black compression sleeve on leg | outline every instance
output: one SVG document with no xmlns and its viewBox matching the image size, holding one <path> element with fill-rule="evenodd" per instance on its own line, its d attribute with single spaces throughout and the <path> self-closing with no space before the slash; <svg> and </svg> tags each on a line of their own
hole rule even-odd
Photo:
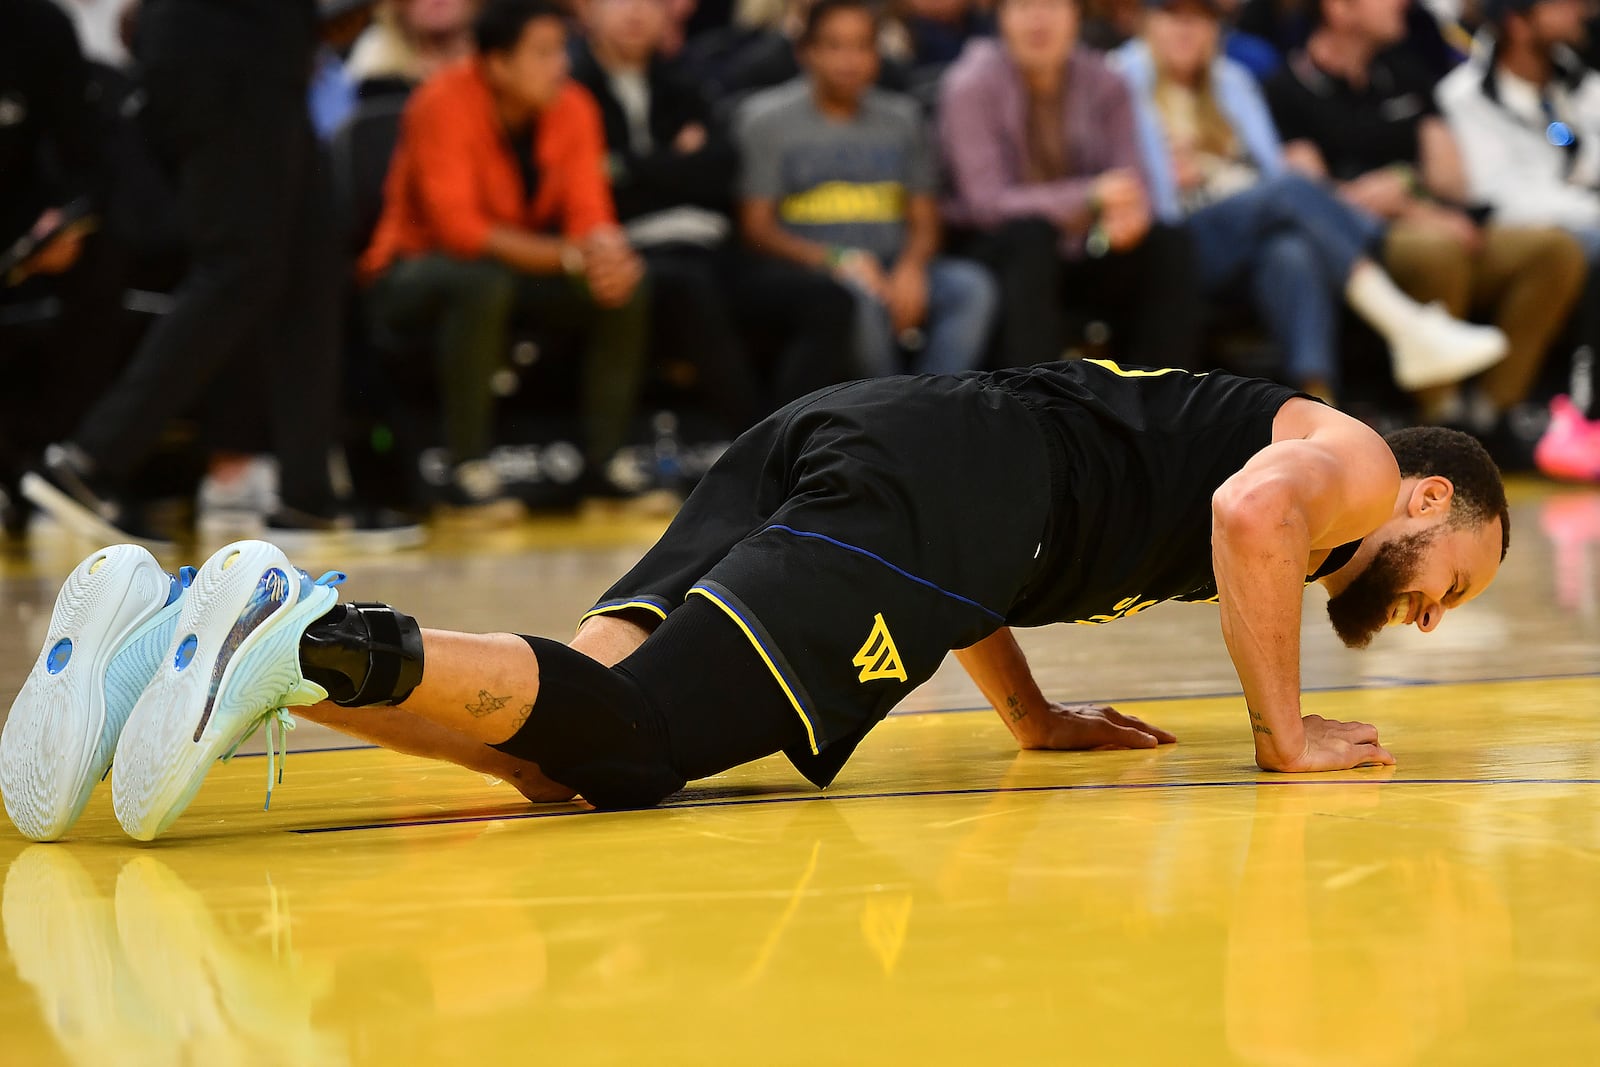
<svg viewBox="0 0 1600 1067">
<path fill-rule="evenodd" d="M 523 637 L 539 660 L 539 694 L 527 721 L 511 739 L 492 747 L 538 765 L 545 776 L 576 791 L 599 809 L 653 806 L 692 779 L 709 776 L 805 742 L 804 726 L 748 641 L 714 606 L 697 598 L 674 610 L 638 650 L 615 668 L 608 668 L 560 643 L 537 637 Z"/>
<path fill-rule="evenodd" d="M 616 668 L 632 675 L 653 698 L 665 719 L 669 757 L 675 770 L 689 781 L 710 776 L 794 746 L 807 747 L 805 726 L 749 640 L 719 608 L 697 595 L 674 610 L 641 647 Z"/>
<path fill-rule="evenodd" d="M 539 692 L 530 715 L 514 736 L 493 747 L 509 755 L 535 763 L 546 776 L 578 793 L 599 809 L 623 809 L 653 806 L 685 784 L 667 762 L 661 718 L 632 676 L 611 669 L 557 641 L 524 636 L 539 661 Z"/>
</svg>

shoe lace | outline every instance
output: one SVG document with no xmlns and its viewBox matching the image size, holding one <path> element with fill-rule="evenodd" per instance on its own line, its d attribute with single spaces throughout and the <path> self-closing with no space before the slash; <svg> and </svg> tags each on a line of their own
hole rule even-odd
<svg viewBox="0 0 1600 1067">
<path fill-rule="evenodd" d="M 288 753 L 287 735 L 297 727 L 297 721 L 285 706 L 268 712 L 238 738 L 232 746 L 219 760 L 225 763 L 231 761 L 240 747 L 264 726 L 267 734 L 267 751 L 268 761 L 266 794 L 263 811 L 269 810 L 275 784 L 281 784 Z M 347 575 L 337 571 L 329 571 L 312 581 L 313 585 L 333 587 L 343 584 L 347 579 Z M 301 571 L 302 575 L 309 581 L 309 575 Z"/>
</svg>

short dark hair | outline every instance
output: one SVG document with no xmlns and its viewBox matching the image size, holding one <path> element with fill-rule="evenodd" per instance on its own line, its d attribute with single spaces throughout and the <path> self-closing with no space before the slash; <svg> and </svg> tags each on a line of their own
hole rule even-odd
<svg viewBox="0 0 1600 1067">
<path fill-rule="evenodd" d="M 815 0 L 807 10 L 798 42 L 802 47 L 812 45 L 826 19 L 832 14 L 843 11 L 858 11 L 864 13 L 872 20 L 875 30 L 879 21 L 878 11 L 870 0 Z"/>
<path fill-rule="evenodd" d="M 1500 471 L 1481 443 L 1467 433 L 1442 427 L 1412 427 L 1386 434 L 1385 440 L 1396 458 L 1402 478 L 1444 477 L 1454 485 L 1451 524 L 1477 526 L 1497 517 L 1501 525 L 1502 541 L 1501 560 L 1505 558 L 1510 542 L 1509 510 Z"/>
<path fill-rule="evenodd" d="M 476 48 L 480 54 L 509 52 L 515 49 L 528 23 L 541 18 L 554 19 L 566 24 L 566 12 L 550 0 L 487 0 L 475 21 L 473 29 Z"/>
</svg>

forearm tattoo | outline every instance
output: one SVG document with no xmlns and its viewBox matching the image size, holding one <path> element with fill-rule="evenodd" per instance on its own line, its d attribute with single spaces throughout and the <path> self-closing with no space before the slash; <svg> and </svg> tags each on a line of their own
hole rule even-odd
<svg viewBox="0 0 1600 1067">
<path fill-rule="evenodd" d="M 1022 706 L 1022 702 L 1018 696 L 1013 694 L 1006 697 L 1007 718 L 1012 722 L 1018 722 L 1025 718 L 1029 712 Z"/>
</svg>

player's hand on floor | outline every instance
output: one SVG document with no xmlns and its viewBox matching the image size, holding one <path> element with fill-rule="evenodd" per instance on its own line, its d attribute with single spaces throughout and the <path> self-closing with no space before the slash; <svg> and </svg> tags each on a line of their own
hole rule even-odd
<svg viewBox="0 0 1600 1067">
<path fill-rule="evenodd" d="M 1366 765 L 1395 765 L 1395 759 L 1378 741 L 1378 729 L 1371 724 L 1326 719 L 1317 715 L 1306 715 L 1301 718 L 1305 733 L 1305 744 L 1299 758 L 1267 758 L 1258 746 L 1257 763 L 1265 770 L 1298 773 L 1349 769 Z"/>
<path fill-rule="evenodd" d="M 1024 748 L 1058 750 L 1151 748 L 1176 742 L 1176 737 L 1171 733 L 1103 704 L 1070 704 L 1050 703 L 1035 736 L 1024 743 Z"/>
</svg>

